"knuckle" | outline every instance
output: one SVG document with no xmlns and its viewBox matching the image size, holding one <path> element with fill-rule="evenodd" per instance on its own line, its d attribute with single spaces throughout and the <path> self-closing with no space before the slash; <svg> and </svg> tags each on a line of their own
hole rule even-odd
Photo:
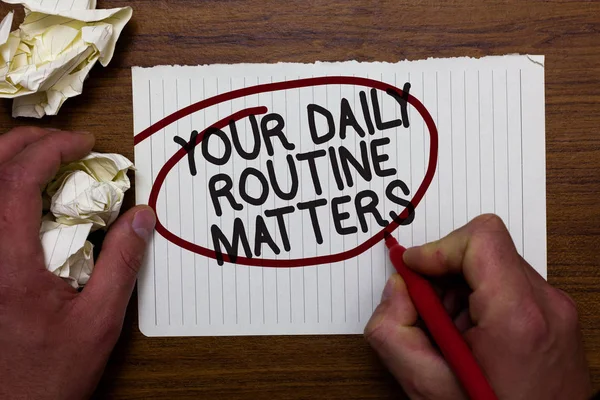
<svg viewBox="0 0 600 400">
<path fill-rule="evenodd" d="M 414 369 L 407 370 L 400 380 L 402 387 L 409 395 L 411 399 L 423 399 L 460 398 L 460 396 L 455 389 L 456 389 L 449 380 L 450 376 L 441 371 L 446 369 L 435 363 L 429 366 L 429 370 L 425 371 Z"/>
<path fill-rule="evenodd" d="M 387 306 L 384 302 L 378 306 L 366 327 L 364 331 L 364 337 L 370 345 L 376 349 L 383 349 L 389 342 L 393 335 L 393 331 L 389 329 L 387 322 L 388 318 L 386 318 Z"/>
<path fill-rule="evenodd" d="M 425 381 L 422 376 L 418 376 L 416 373 L 412 373 L 407 377 L 403 380 L 402 385 L 405 390 L 411 395 L 410 397 L 414 399 L 429 399 L 434 398 L 431 387 L 428 382 Z"/>
<path fill-rule="evenodd" d="M 484 214 L 472 220 L 471 233 L 472 240 L 470 249 L 481 259 L 477 262 L 484 262 L 492 256 L 497 260 L 511 260 L 511 262 L 516 262 L 517 252 L 514 243 L 506 226 L 501 218 L 494 214 Z"/>
<path fill-rule="evenodd" d="M 379 347 L 386 342 L 386 335 L 381 326 L 381 322 L 377 323 L 372 320 L 367 324 L 364 330 L 364 336 L 367 341 L 374 347 Z"/>
<path fill-rule="evenodd" d="M 552 288 L 551 297 L 551 307 L 556 310 L 561 322 L 562 327 L 568 330 L 575 329 L 578 327 L 579 322 L 579 318 L 576 304 L 568 294 L 561 290 Z"/>
<path fill-rule="evenodd" d="M 509 330 L 515 339 L 527 349 L 534 349 L 544 347 L 552 338 L 552 334 L 550 326 L 541 308 L 532 300 L 523 300 L 520 305 L 520 310 L 510 319 Z"/>
<path fill-rule="evenodd" d="M 21 165 L 16 163 L 12 163 L 3 167 L 0 171 L 0 181 L 4 186 L 8 186 L 13 189 L 22 185 L 23 181 L 27 179 L 28 175 L 26 169 Z"/>
<path fill-rule="evenodd" d="M 483 214 L 473 219 L 471 223 L 477 228 L 483 230 L 495 232 L 502 231 L 507 231 L 506 226 L 503 221 L 498 215 L 494 214 Z"/>
<path fill-rule="evenodd" d="M 368 325 L 364 331 L 364 336 L 367 341 L 372 347 L 377 348 L 381 347 L 385 343 L 386 339 L 385 335 L 382 334 L 382 330 L 380 326 L 372 326 Z"/>
<path fill-rule="evenodd" d="M 112 348 L 118 339 L 120 335 L 122 324 L 112 316 L 109 315 L 105 316 L 96 316 L 94 323 L 90 324 L 90 329 L 94 330 L 85 336 L 91 338 L 93 344 L 101 346 L 107 346 Z"/>
</svg>

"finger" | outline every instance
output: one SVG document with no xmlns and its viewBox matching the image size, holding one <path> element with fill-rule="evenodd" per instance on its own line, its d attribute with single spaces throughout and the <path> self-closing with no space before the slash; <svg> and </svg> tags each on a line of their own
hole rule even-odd
<svg viewBox="0 0 600 400">
<path fill-rule="evenodd" d="M 10 160 L 29 145 L 30 145 L 52 131 L 47 129 L 35 127 L 17 127 L 0 136 L 0 165 L 1 165 Z"/>
<path fill-rule="evenodd" d="M 523 267 L 523 262 L 516 250 L 509 234 L 501 219 L 494 215 L 484 215 L 476 218 L 463 227 L 451 233 L 447 236 L 437 241 L 409 249 L 404 253 L 404 260 L 407 266 L 422 274 L 434 276 L 442 276 L 448 274 L 463 274 L 470 287 L 475 290 L 485 285 L 503 288 L 507 291 L 518 290 L 528 283 Z"/>
<path fill-rule="evenodd" d="M 88 283 L 78 299 L 85 306 L 94 308 L 91 315 L 104 316 L 97 319 L 102 323 L 111 320 L 122 322 L 147 245 L 156 221 L 153 210 L 147 206 L 138 206 L 128 211 L 115 222 L 109 230 L 104 243 L 93 273 Z"/>
<path fill-rule="evenodd" d="M 370 322 L 377 322 L 375 316 L 379 315 L 385 317 L 391 317 L 401 325 L 410 326 L 415 324 L 418 318 L 417 312 L 408 293 L 405 283 L 399 274 L 395 273 L 388 279 L 383 292 L 381 301 L 377 309 L 376 309 Z"/>
<path fill-rule="evenodd" d="M 413 326 L 417 321 L 417 313 L 407 291 L 405 284 L 399 275 L 393 275 L 386 285 L 382 302 L 375 311 L 365 329 L 365 335 L 367 340 L 402 386 L 411 399 L 450 399 L 463 398 L 464 394 L 452 372 L 442 357 L 432 345 L 422 329 Z"/>
<path fill-rule="evenodd" d="M 40 246 L 38 237 L 41 218 L 42 202 L 41 191 L 48 181 L 52 179 L 58 170 L 61 164 L 77 160 L 89 153 L 94 144 L 94 136 L 87 134 L 60 131 L 48 133 L 27 147 L 9 161 L 0 167 L 0 184 L 2 188 L 0 192 L 0 249 L 18 253 L 35 251 Z M 11 248 L 7 249 L 1 243 L 19 243 L 18 249 Z"/>
<path fill-rule="evenodd" d="M 61 164 L 75 161 L 82 158 L 92 150 L 95 140 L 93 135 L 83 132 L 56 131 L 45 135 L 42 138 L 28 146 L 3 167 L 3 171 L 10 178 L 17 178 L 24 183 L 37 185 L 38 189 L 43 189 L 48 182 L 55 176 Z"/>
</svg>

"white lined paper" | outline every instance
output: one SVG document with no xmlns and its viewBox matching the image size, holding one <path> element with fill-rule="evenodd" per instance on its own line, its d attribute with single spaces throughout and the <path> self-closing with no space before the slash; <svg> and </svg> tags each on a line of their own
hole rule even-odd
<svg viewBox="0 0 600 400">
<path fill-rule="evenodd" d="M 338 63 L 210 66 L 133 68 L 134 129 L 137 134 L 176 110 L 233 89 L 315 76 L 361 76 L 389 83 L 401 89 L 405 81 L 411 82 L 411 94 L 425 104 L 439 131 L 438 169 L 411 225 L 400 227 L 394 233 L 404 245 L 415 245 L 439 238 L 485 211 L 498 213 L 507 225 L 519 251 L 544 277 L 546 273 L 545 200 L 545 170 L 543 57 L 509 56 L 474 59 L 430 60 L 392 64 L 378 63 Z M 361 333 L 380 297 L 381 290 L 393 270 L 380 243 L 356 257 L 337 263 L 295 268 L 265 268 L 228 264 L 218 266 L 216 261 L 180 248 L 156 232 L 138 284 L 140 328 L 146 335 L 220 335 Z M 286 155 L 316 149 L 308 134 L 305 105 L 312 102 L 325 105 L 339 122 L 339 100 L 347 97 L 360 125 L 365 127 L 357 92 L 363 88 L 347 85 L 329 85 L 256 94 L 215 105 L 180 119 L 135 146 L 137 203 L 146 203 L 159 169 L 181 147 L 172 140 L 175 134 L 189 141 L 191 129 L 201 130 L 232 113 L 249 107 L 262 106 L 281 114 L 286 123 L 285 136 L 297 147 L 292 153 L 280 147 L 271 158 L 263 147 L 257 160 L 240 160 L 219 167 L 203 161 L 199 145 L 196 150 L 197 176 L 191 177 L 185 157 L 170 171 L 158 197 L 157 214 L 167 229 L 193 243 L 210 243 L 210 225 L 215 222 L 227 233 L 236 215 L 243 219 L 248 233 L 255 230 L 254 216 L 268 209 L 322 197 L 315 195 L 306 163 L 297 164 L 301 192 L 292 201 L 280 201 L 272 192 L 257 212 L 225 213 L 217 219 L 206 189 L 209 178 L 224 171 L 236 182 L 244 169 L 250 165 L 266 173 L 265 162 L 272 158 L 284 192 L 288 190 Z M 368 144 L 389 134 L 392 142 L 382 148 L 391 158 L 383 164 L 397 167 L 397 176 L 364 181 L 354 174 L 356 184 L 339 193 L 328 163 L 322 170 L 324 198 L 347 195 L 353 199 L 340 209 L 351 212 L 357 192 L 369 188 L 384 198 L 385 186 L 393 179 L 402 179 L 414 194 L 426 171 L 430 141 L 425 124 L 413 107 L 409 107 L 410 128 L 399 127 L 363 138 Z M 317 246 L 310 223 L 297 211 L 288 215 L 291 252 L 284 252 L 280 236 L 275 239 L 282 251 L 277 255 L 263 245 L 263 257 L 283 259 L 324 255 L 354 248 L 370 236 L 359 231 L 356 235 L 337 235 L 330 221 L 331 207 L 318 208 L 325 243 Z M 344 146 L 357 155 L 360 138 L 351 129 L 343 141 L 337 134 L 326 146 Z M 236 123 L 242 145 L 247 150 L 254 139 L 248 117 Z M 395 101 L 379 90 L 378 97 L 383 114 L 393 118 L 400 113 Z M 277 232 L 275 219 L 264 219 L 271 232 Z M 393 203 L 385 202 L 380 209 L 386 213 L 395 208 Z M 376 220 L 368 219 L 371 235 L 375 232 Z M 355 216 L 346 222 L 357 223 Z M 252 186 L 248 193 L 258 194 Z"/>
</svg>

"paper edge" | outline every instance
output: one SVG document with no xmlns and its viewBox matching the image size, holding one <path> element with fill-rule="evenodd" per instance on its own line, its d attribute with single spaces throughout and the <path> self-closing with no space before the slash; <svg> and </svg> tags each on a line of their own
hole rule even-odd
<svg viewBox="0 0 600 400">
<path fill-rule="evenodd" d="M 282 61 L 271 63 L 227 63 L 205 64 L 190 65 L 186 64 L 166 64 L 149 67 L 135 66 L 131 67 L 133 73 L 141 73 L 169 68 L 174 68 L 184 70 L 200 67 L 215 68 L 227 68 L 238 67 L 243 65 L 250 66 L 283 66 L 287 67 L 292 66 L 337 66 L 341 64 L 387 66 L 391 66 L 399 64 L 407 64 L 413 66 L 427 62 L 436 61 L 442 61 L 454 63 L 458 63 L 468 61 L 478 61 L 484 63 L 491 62 L 495 62 L 501 59 L 508 59 L 512 61 L 517 59 L 528 60 L 533 64 L 545 68 L 545 55 L 516 54 L 496 55 L 492 55 L 477 57 L 466 56 L 452 57 L 431 57 L 413 60 L 404 59 L 393 62 L 383 61 L 359 61 L 355 60 L 335 61 L 317 61 L 310 63 L 292 62 Z"/>
</svg>

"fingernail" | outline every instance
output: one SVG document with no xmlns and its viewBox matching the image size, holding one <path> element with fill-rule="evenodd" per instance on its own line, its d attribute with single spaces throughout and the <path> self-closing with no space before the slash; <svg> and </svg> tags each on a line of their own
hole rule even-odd
<svg viewBox="0 0 600 400">
<path fill-rule="evenodd" d="M 396 276 L 394 273 L 388 280 L 386 284 L 382 293 L 381 302 L 382 302 L 386 300 L 391 297 L 395 289 Z"/>
<path fill-rule="evenodd" d="M 146 242 L 148 241 L 153 231 L 155 226 L 156 220 L 154 213 L 150 208 L 144 208 L 135 214 L 131 225 L 136 234 Z"/>
<path fill-rule="evenodd" d="M 90 135 L 92 134 L 88 131 L 72 131 L 73 133 L 85 135 Z"/>
</svg>

